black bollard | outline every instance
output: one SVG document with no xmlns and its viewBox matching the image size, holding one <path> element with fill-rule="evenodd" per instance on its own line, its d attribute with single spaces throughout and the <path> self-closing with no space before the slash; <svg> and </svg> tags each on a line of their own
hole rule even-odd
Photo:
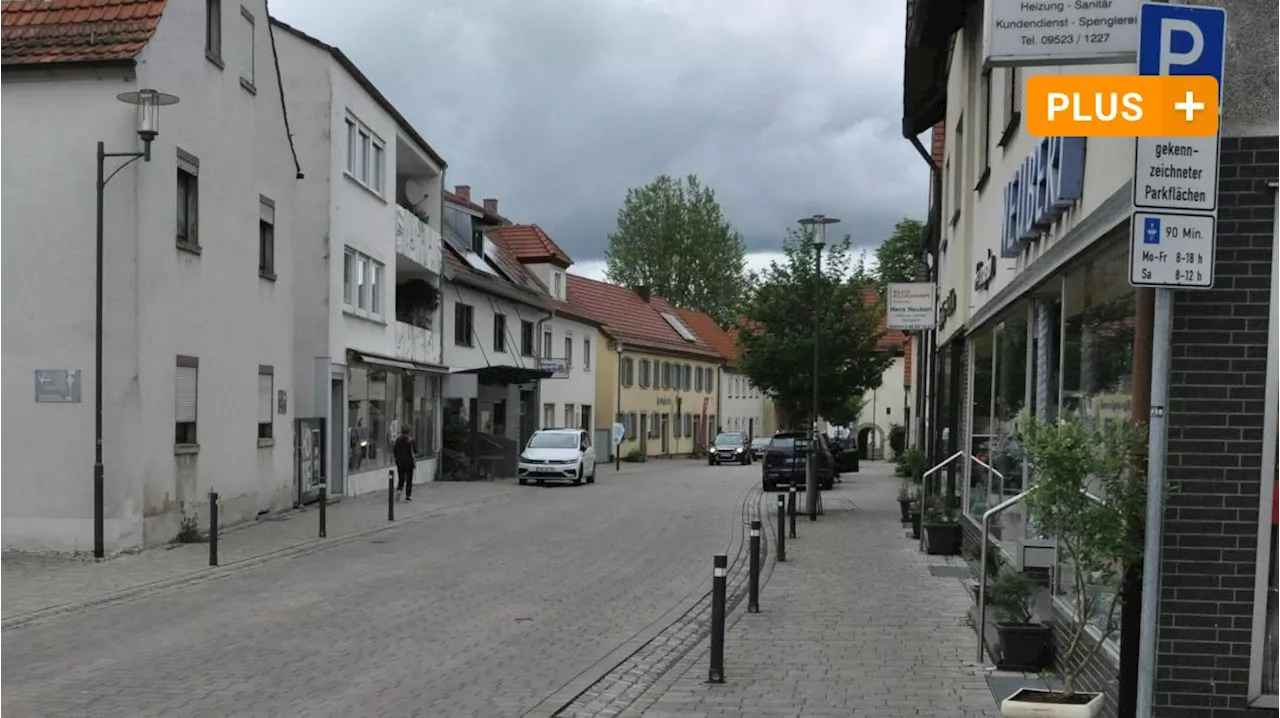
<svg viewBox="0 0 1280 718">
<path fill-rule="evenodd" d="M 796 538 L 797 496 L 796 486 L 792 485 L 789 488 L 789 538 Z"/>
<path fill-rule="evenodd" d="M 726 605 L 727 569 L 727 555 L 715 555 L 713 562 L 713 578 L 709 683 L 717 684 L 724 683 L 724 640 Z"/>
<path fill-rule="evenodd" d="M 218 566 L 218 494 L 214 491 L 210 491 L 209 498 L 210 506 L 209 513 L 210 517 L 209 540 L 209 566 Z"/>
<path fill-rule="evenodd" d="M 786 562 L 785 542 L 786 536 L 786 519 L 785 496 L 780 493 L 777 496 L 777 562 Z"/>
<path fill-rule="evenodd" d="M 388 521 L 394 521 L 395 517 L 395 512 L 394 507 L 396 494 L 395 487 L 395 483 L 394 470 L 389 470 L 388 487 Z"/>
<path fill-rule="evenodd" d="M 319 489 L 319 496 L 318 500 L 319 512 L 319 538 L 323 538 L 327 537 L 327 523 L 326 519 L 327 503 L 327 483 L 321 483 Z"/>
<path fill-rule="evenodd" d="M 759 613 L 759 582 L 761 535 L 761 520 L 752 520 L 750 527 L 749 550 L 749 592 L 748 613 Z"/>
</svg>

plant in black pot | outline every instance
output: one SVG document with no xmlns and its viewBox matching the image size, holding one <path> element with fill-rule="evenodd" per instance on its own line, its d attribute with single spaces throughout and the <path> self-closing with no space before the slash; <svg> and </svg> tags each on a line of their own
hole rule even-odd
<svg viewBox="0 0 1280 718">
<path fill-rule="evenodd" d="M 901 523 L 908 523 L 911 519 L 911 506 L 915 498 L 914 485 L 908 480 L 905 477 L 900 483 L 898 494 L 898 500 L 900 508 L 900 517 Z"/>
<path fill-rule="evenodd" d="M 926 505 L 923 520 L 926 552 L 931 555 L 960 555 L 963 547 L 963 534 L 960 524 L 956 521 L 953 503 L 935 494 Z"/>
<path fill-rule="evenodd" d="M 908 520 L 911 524 L 912 538 L 918 540 L 920 537 L 922 522 L 922 498 L 917 494 L 910 502 L 908 509 Z"/>
<path fill-rule="evenodd" d="M 1049 654 L 1050 626 L 1034 620 L 1034 604 L 1038 586 L 1035 580 L 1023 573 L 1009 571 L 999 575 L 989 589 L 990 602 L 999 612 L 1002 618 L 996 625 L 1000 646 L 1000 669 L 1014 671 L 1037 672 L 1046 667 Z"/>
<path fill-rule="evenodd" d="M 1023 417 L 1020 439 L 1021 453 L 1030 471 L 1031 480 L 1027 503 L 1032 519 L 1048 534 L 1056 537 L 1069 584 L 1071 609 L 1056 662 L 1063 683 L 1060 690 L 1022 689 L 1000 703 L 1003 716 L 1095 716 L 1103 709 L 1103 693 L 1078 691 L 1080 675 L 1119 627 L 1120 583 L 1124 568 L 1141 559 L 1143 546 L 1128 539 L 1133 535 L 1143 535 L 1145 526 L 1146 481 L 1130 472 L 1132 457 L 1143 455 L 1146 438 L 1145 426 L 1124 421 L 1107 422 L 1096 428 L 1072 417 L 1049 422 Z M 1099 635 L 1088 636 L 1090 625 Z"/>
<path fill-rule="evenodd" d="M 1005 563 L 1002 552 L 992 544 L 986 554 L 986 566 L 985 570 L 988 587 L 994 584 L 1000 575 Z M 977 570 L 982 558 L 979 544 L 970 544 L 965 547 L 964 556 L 971 565 L 971 569 Z M 990 588 L 988 588 L 985 599 L 988 606 L 993 604 Z M 975 603 L 977 599 L 976 595 L 977 587 L 975 584 Z"/>
</svg>

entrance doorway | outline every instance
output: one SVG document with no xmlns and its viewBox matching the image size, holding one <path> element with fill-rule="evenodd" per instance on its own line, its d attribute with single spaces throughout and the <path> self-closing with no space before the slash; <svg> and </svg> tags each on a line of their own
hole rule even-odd
<svg viewBox="0 0 1280 718">
<path fill-rule="evenodd" d="M 345 435 L 346 401 L 344 383 L 341 378 L 333 378 L 331 382 L 330 439 L 331 455 L 327 479 L 329 495 L 340 495 L 345 493 L 346 464 L 344 453 L 347 444 Z"/>
</svg>

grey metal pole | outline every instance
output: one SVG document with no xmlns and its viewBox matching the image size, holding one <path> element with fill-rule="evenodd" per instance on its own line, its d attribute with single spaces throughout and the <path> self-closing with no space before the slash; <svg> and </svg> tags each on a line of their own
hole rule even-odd
<svg viewBox="0 0 1280 718">
<path fill-rule="evenodd" d="M 710 652 L 709 683 L 720 684 L 725 683 L 724 670 L 724 649 L 727 585 L 727 555 L 718 554 L 713 557 L 713 579 Z"/>
<path fill-rule="evenodd" d="M 104 201 L 105 181 L 104 176 L 105 148 L 103 142 L 98 142 L 96 150 L 96 257 L 95 280 L 95 355 L 94 378 L 95 434 L 95 456 L 93 480 L 94 508 L 93 522 L 94 558 L 104 559 L 105 487 L 103 451 L 103 368 L 104 344 L 103 335 L 104 319 Z"/>
<path fill-rule="evenodd" d="M 219 525 L 218 506 L 219 496 L 216 491 L 210 491 L 209 496 L 210 509 L 209 510 L 210 521 L 209 536 L 209 566 L 218 566 L 219 559 L 218 554 L 218 543 Z"/>
<path fill-rule="evenodd" d="M 819 436 L 818 437 L 820 348 L 819 344 L 821 324 L 821 285 L 822 271 L 821 256 L 825 241 L 825 224 L 818 224 L 815 228 L 816 235 L 815 254 L 814 317 L 813 340 L 814 344 L 813 361 L 813 382 L 811 438 L 806 485 L 807 510 L 811 521 L 817 521 L 818 491 L 818 480 Z"/>
<path fill-rule="evenodd" d="M 748 613 L 759 613 L 759 581 L 761 538 L 762 521 L 758 520 L 752 520 L 750 525 L 749 542 L 749 592 Z"/>
<path fill-rule="evenodd" d="M 1157 629 L 1165 471 L 1167 447 L 1167 407 L 1169 395 L 1173 309 L 1173 289 L 1157 288 L 1155 294 L 1152 340 L 1146 519 L 1144 549 L 1136 717 L 1148 718 L 1152 715 L 1157 642 Z"/>
</svg>

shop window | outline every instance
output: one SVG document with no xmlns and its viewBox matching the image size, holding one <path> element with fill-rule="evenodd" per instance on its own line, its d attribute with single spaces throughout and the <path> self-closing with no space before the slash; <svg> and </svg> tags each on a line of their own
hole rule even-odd
<svg viewBox="0 0 1280 718">
<path fill-rule="evenodd" d="M 362 364 L 353 364 L 348 366 L 348 470 L 354 472 L 384 468 L 394 465 L 391 448 L 403 425 L 407 423 L 416 442 L 419 458 L 429 457 L 435 453 L 436 422 L 435 401 L 439 394 L 439 378 L 425 374 Z"/>
<path fill-rule="evenodd" d="M 1280 478 L 1277 457 L 1280 447 L 1280 351 L 1276 329 L 1280 322 L 1280 291 L 1276 283 L 1280 273 L 1280 252 L 1273 252 L 1272 286 L 1267 357 L 1267 381 L 1265 393 L 1264 439 L 1258 527 L 1257 572 L 1255 586 L 1253 621 L 1253 637 L 1250 666 L 1249 696 L 1259 706 L 1277 707 L 1278 679 L 1280 655 L 1280 580 L 1278 576 L 1277 543 L 1280 539 L 1280 504 L 1277 500 Z M 1277 221 L 1274 237 L 1280 241 L 1280 221 Z"/>
<path fill-rule="evenodd" d="M 1003 487 L 987 469 L 977 462 L 990 466 L 992 459 L 991 452 L 994 419 L 993 415 L 995 354 L 994 342 L 995 332 L 992 324 L 975 333 L 971 338 L 969 347 L 970 369 L 970 391 L 972 414 L 968 423 L 970 435 L 969 449 L 975 461 L 970 462 L 965 490 L 965 505 L 969 514 L 975 521 L 979 521 L 986 510 L 1002 501 L 1000 497 Z"/>
</svg>

